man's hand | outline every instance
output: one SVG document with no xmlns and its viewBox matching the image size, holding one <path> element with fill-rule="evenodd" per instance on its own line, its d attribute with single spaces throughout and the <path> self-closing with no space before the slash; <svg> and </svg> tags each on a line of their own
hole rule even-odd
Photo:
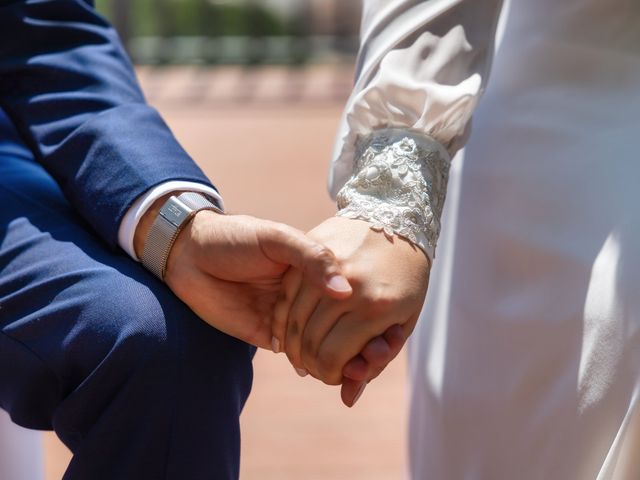
<svg viewBox="0 0 640 480">
<path fill-rule="evenodd" d="M 165 281 L 175 294 L 206 322 L 225 333 L 262 348 L 270 348 L 272 344 L 272 313 L 279 293 L 283 275 L 291 265 L 303 271 L 306 279 L 332 298 L 341 299 L 351 295 L 351 288 L 340 272 L 338 262 L 329 249 L 310 239 L 302 232 L 286 225 L 242 215 L 224 215 L 204 210 L 197 213 L 179 235 L 171 250 L 168 260 Z M 148 218 L 136 231 L 136 251 L 141 253 L 143 246 L 141 238 L 145 238 L 151 222 Z"/>
<path fill-rule="evenodd" d="M 379 374 L 390 359 L 397 354 L 414 327 L 422 307 L 428 284 L 429 261 L 422 251 L 407 241 L 395 236 L 390 240 L 383 233 L 372 231 L 368 222 L 337 217 L 332 217 L 308 233 L 311 238 L 324 244 L 334 252 L 355 293 L 347 299 L 339 300 L 326 298 L 321 290 L 298 271 L 292 269 L 282 281 L 287 297 L 276 306 L 274 334 L 279 340 L 295 368 L 309 372 L 326 383 L 334 385 L 343 383 L 343 373 L 356 379 L 347 383 L 346 397 L 352 396 L 352 390 Z M 371 367 L 365 354 L 378 359 L 379 364 Z M 398 324 L 400 329 L 391 329 Z M 351 359 L 349 368 L 344 368 Z M 367 378 L 361 378 L 364 371 Z"/>
</svg>

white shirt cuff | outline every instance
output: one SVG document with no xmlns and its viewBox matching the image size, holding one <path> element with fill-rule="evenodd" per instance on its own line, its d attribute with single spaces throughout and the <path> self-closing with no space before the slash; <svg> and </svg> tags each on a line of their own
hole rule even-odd
<svg viewBox="0 0 640 480">
<path fill-rule="evenodd" d="M 222 198 L 216 190 L 209 186 L 200 183 L 185 181 L 169 181 L 160 184 L 152 188 L 142 195 L 134 202 L 125 215 L 120 225 L 118 233 L 118 243 L 135 261 L 141 261 L 135 253 L 134 244 L 134 238 L 136 229 L 141 218 L 157 199 L 173 191 L 191 191 L 205 194 L 214 199 L 220 208 L 224 211 L 224 206 Z"/>
</svg>

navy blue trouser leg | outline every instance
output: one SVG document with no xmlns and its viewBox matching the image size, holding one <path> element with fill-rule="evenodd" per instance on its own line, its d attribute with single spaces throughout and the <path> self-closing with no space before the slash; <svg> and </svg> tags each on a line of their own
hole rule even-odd
<svg viewBox="0 0 640 480">
<path fill-rule="evenodd" d="M 52 179 L 26 153 L 3 147 L 0 141 L 0 407 L 8 411 L 15 422 L 30 428 L 53 429 L 75 455 L 64 478 L 70 480 L 236 479 L 239 473 L 239 415 L 251 388 L 253 348 L 204 324 L 158 280 L 126 256 L 107 250 L 89 231 L 68 205 Z"/>
</svg>

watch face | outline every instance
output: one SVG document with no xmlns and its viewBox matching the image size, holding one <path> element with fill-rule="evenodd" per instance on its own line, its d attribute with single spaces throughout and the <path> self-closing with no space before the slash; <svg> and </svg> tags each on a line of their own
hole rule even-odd
<svg viewBox="0 0 640 480">
<path fill-rule="evenodd" d="M 183 205 L 178 200 L 173 197 L 171 197 L 160 210 L 160 215 L 173 225 L 178 228 L 186 218 L 187 218 L 191 211 L 192 210 Z"/>
</svg>

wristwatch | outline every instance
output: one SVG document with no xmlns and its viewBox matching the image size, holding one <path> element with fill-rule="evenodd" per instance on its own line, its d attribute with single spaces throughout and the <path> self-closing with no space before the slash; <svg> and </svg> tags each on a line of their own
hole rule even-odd
<svg viewBox="0 0 640 480">
<path fill-rule="evenodd" d="M 211 210 L 222 214 L 223 212 L 211 199 L 203 194 L 194 192 L 187 192 L 171 196 L 161 208 L 149 231 L 141 257 L 143 265 L 161 280 L 165 280 L 166 266 L 170 251 L 179 234 L 198 211 L 205 210 Z"/>
</svg>

